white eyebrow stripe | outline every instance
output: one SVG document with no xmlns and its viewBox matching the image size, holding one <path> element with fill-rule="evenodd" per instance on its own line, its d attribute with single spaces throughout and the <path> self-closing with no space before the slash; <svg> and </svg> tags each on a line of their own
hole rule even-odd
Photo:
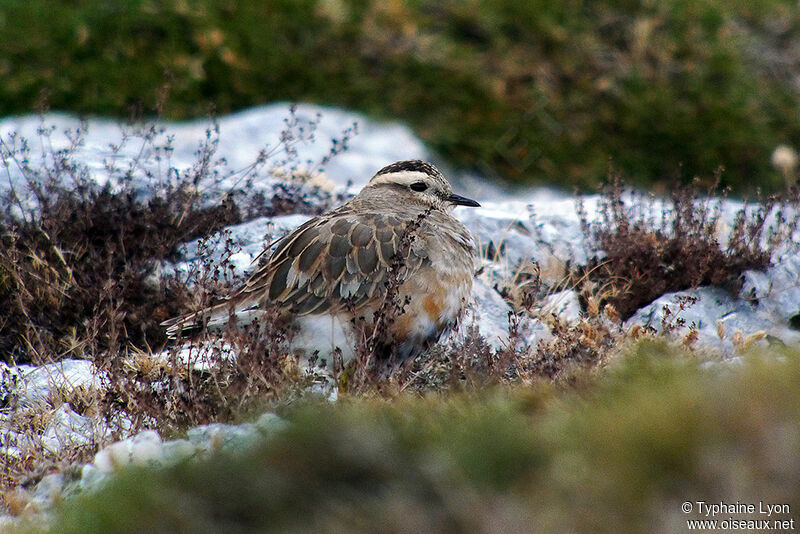
<svg viewBox="0 0 800 534">
<path fill-rule="evenodd" d="M 383 174 L 373 177 L 372 180 L 367 184 L 371 186 L 385 184 L 392 184 L 409 185 L 418 181 L 429 181 L 433 178 L 426 173 L 417 171 L 400 171 L 386 174 Z"/>
</svg>

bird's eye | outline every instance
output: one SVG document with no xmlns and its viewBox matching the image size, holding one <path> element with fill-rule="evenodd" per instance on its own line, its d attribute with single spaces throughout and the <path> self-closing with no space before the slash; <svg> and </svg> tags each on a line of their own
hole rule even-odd
<svg viewBox="0 0 800 534">
<path fill-rule="evenodd" d="M 418 192 L 422 192 L 426 190 L 428 187 L 425 183 L 420 181 L 421 182 L 415 182 L 410 185 L 410 188 L 414 191 Z"/>
</svg>

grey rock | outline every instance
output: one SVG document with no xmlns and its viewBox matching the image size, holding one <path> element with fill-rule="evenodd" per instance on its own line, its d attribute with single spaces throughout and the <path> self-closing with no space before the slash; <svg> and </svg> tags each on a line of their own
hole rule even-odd
<svg viewBox="0 0 800 534">
<path fill-rule="evenodd" d="M 256 443 L 260 435 L 258 428 L 250 423 L 239 425 L 229 425 L 217 423 L 199 426 L 189 430 L 187 436 L 192 445 L 202 452 L 215 452 L 220 451 L 233 452 L 246 449 Z"/>
<path fill-rule="evenodd" d="M 80 386 L 90 390 L 99 387 L 100 382 L 98 370 L 91 361 L 83 360 L 76 360 L 69 359 L 36 367 L 26 367 L 20 378 L 21 386 L 19 390 L 19 402 L 24 406 L 29 406 L 46 403 L 50 400 L 51 396 L 59 391 L 69 391 Z"/>
<path fill-rule="evenodd" d="M 741 293 L 742 297 L 749 300 L 755 299 L 759 310 L 771 317 L 777 322 L 788 323 L 791 318 L 800 312 L 800 254 L 786 254 L 765 271 L 747 271 L 743 274 L 744 281 Z"/>
<path fill-rule="evenodd" d="M 471 326 L 475 326 L 493 349 L 501 349 L 508 340 L 509 314 L 512 310 L 506 301 L 480 277 L 473 281 L 472 299 L 463 322 L 462 329 Z"/>
<path fill-rule="evenodd" d="M 548 295 L 544 298 L 539 306 L 539 313 L 546 315 L 555 315 L 559 320 L 569 323 L 574 323 L 580 320 L 581 316 L 581 308 L 578 293 L 573 290 L 566 290 Z"/>
<path fill-rule="evenodd" d="M 105 447 L 95 455 L 93 463 L 102 473 L 111 473 L 123 467 L 130 465 L 137 465 L 141 466 L 150 465 L 154 466 L 159 465 L 163 456 L 162 442 L 158 432 L 151 430 L 145 430 L 133 436 Z"/>
<path fill-rule="evenodd" d="M 55 454 L 65 448 L 72 448 L 90 445 L 99 441 L 102 436 L 102 431 L 97 428 L 93 420 L 85 416 L 80 415 L 73 411 L 68 404 L 64 404 L 55 411 L 47 425 L 41 439 L 43 448 Z"/>
<path fill-rule="evenodd" d="M 682 319 L 685 326 L 675 328 L 674 334 L 682 336 L 688 334 L 691 326 L 698 330 L 698 344 L 731 356 L 737 349 L 734 341 L 737 331 L 742 339 L 762 331 L 785 343 L 800 343 L 800 332 L 791 331 L 787 326 L 746 301 L 732 296 L 724 289 L 713 287 L 702 287 L 695 290 L 689 290 L 664 295 L 652 303 L 640 309 L 625 322 L 625 328 L 631 328 L 637 324 L 654 328 L 658 332 L 663 331 L 665 322 L 667 327 L 677 326 L 676 317 Z M 681 311 L 679 302 L 683 297 L 697 300 Z M 664 310 L 666 306 L 671 312 L 665 321 Z M 766 337 L 763 343 L 767 344 Z"/>
<path fill-rule="evenodd" d="M 164 463 L 170 465 L 184 461 L 193 457 L 196 455 L 197 451 L 196 447 L 189 441 L 184 439 L 165 441 L 162 448 Z"/>
<path fill-rule="evenodd" d="M 93 491 L 98 490 L 107 479 L 107 473 L 105 473 L 92 464 L 85 464 L 82 468 L 81 472 L 80 487 L 85 491 Z"/>
<path fill-rule="evenodd" d="M 266 412 L 259 417 L 254 424 L 256 427 L 263 435 L 268 436 L 273 435 L 283 430 L 288 426 L 288 422 L 272 412 Z"/>
<path fill-rule="evenodd" d="M 309 219 L 308 215 L 295 214 L 268 218 L 264 217 L 225 228 L 225 234 L 217 233 L 206 241 L 202 253 L 197 240 L 184 243 L 179 250 L 184 260 L 175 264 L 161 262 L 154 276 L 158 277 L 177 274 L 184 276 L 189 284 L 195 281 L 187 275 L 196 271 L 198 267 L 204 260 L 218 266 L 225 251 L 228 232 L 234 244 L 239 250 L 228 259 L 235 277 L 242 280 L 257 266 L 252 263 L 264 250 L 266 236 L 274 245 L 282 237 Z"/>
<path fill-rule="evenodd" d="M 85 123 L 85 139 L 73 154 L 75 160 L 85 164 L 88 175 L 100 185 L 108 183 L 113 187 L 129 178 L 140 199 L 147 200 L 156 191 L 165 186 L 166 169 L 173 169 L 181 175 L 188 174 L 197 159 L 197 151 L 204 145 L 208 130 L 214 139 L 214 126 L 205 120 L 163 124 L 163 131 L 155 136 L 152 147 L 136 138 L 137 127 L 125 127 L 112 120 L 92 119 Z M 341 185 L 353 180 L 354 189 L 359 189 L 373 173 L 386 164 L 402 159 L 430 159 L 430 153 L 406 126 L 394 123 L 376 123 L 359 114 L 344 110 L 301 104 L 296 107 L 295 123 L 291 133 L 296 157 L 287 163 L 303 170 L 316 171 L 330 152 L 332 139 L 342 140 L 344 130 L 358 123 L 358 135 L 350 137 L 347 149 L 324 166 L 328 178 Z M 254 108 L 219 118 L 218 144 L 212 159 L 220 163 L 214 168 L 220 172 L 212 182 L 201 184 L 201 196 L 208 205 L 216 205 L 226 195 L 248 189 L 248 193 L 261 192 L 269 200 L 276 180 L 270 180 L 269 171 L 287 158 L 280 141 L 288 113 L 288 104 L 277 104 Z M 82 125 L 78 118 L 64 114 L 50 113 L 43 118 L 35 115 L 11 117 L 0 120 L 0 135 L 7 139 L 13 132 L 33 143 L 39 140 L 38 130 L 43 124 L 54 127 L 50 142 L 55 150 L 67 148 L 71 143 L 65 131 L 75 132 Z M 27 189 L 23 173 L 14 166 L 9 166 L 10 178 L 0 182 L 0 193 L 13 186 L 24 202 L 35 210 L 36 202 L 23 196 Z M 261 153 L 272 154 L 268 161 L 253 172 L 251 166 Z M 132 176 L 126 176 L 129 163 L 136 160 Z M 107 168 L 117 166 L 119 171 L 109 173 Z"/>
<path fill-rule="evenodd" d="M 64 490 L 65 482 L 63 475 L 55 473 L 44 476 L 37 485 L 34 493 L 33 500 L 40 509 L 51 506 L 56 498 L 60 496 Z"/>
</svg>

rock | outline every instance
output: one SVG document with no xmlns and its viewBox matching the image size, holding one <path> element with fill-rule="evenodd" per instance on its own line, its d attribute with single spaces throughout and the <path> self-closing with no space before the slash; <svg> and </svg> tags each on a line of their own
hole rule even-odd
<svg viewBox="0 0 800 534">
<path fill-rule="evenodd" d="M 56 473 L 45 475 L 36 486 L 33 498 L 29 506 L 33 506 L 38 510 L 43 510 L 51 507 L 54 502 L 62 495 L 65 485 L 65 480 L 62 474 Z"/>
<path fill-rule="evenodd" d="M 568 323 L 575 323 L 579 321 L 581 317 L 581 308 L 578 293 L 573 290 L 565 290 L 559 292 L 550 294 L 543 298 L 539 308 L 539 313 L 543 315 L 554 315 L 561 321 Z"/>
<path fill-rule="evenodd" d="M 99 372 L 92 362 L 85 360 L 76 360 L 68 359 L 37 367 L 25 366 L 25 370 L 20 379 L 21 386 L 18 390 L 18 399 L 21 405 L 28 406 L 46 404 L 56 392 L 68 392 L 78 387 L 89 389 L 95 389 L 100 385 Z"/>
<path fill-rule="evenodd" d="M 502 350 L 509 344 L 510 315 L 514 311 L 502 296 L 492 287 L 486 281 L 487 276 L 482 275 L 473 280 L 472 299 L 459 328 L 459 332 L 464 332 L 474 326 L 493 350 Z M 536 317 L 530 317 L 523 313 L 521 325 L 524 344 L 534 348 L 539 341 L 553 338 L 549 326 Z"/>
<path fill-rule="evenodd" d="M 195 456 L 197 452 L 196 448 L 189 440 L 182 439 L 181 439 L 164 442 L 162 448 L 162 454 L 164 463 L 170 465 L 187 460 Z"/>
<path fill-rule="evenodd" d="M 525 343 L 532 348 L 536 348 L 539 342 L 550 342 L 554 337 L 549 326 L 539 318 L 532 318 L 525 327 Z"/>
<path fill-rule="evenodd" d="M 272 412 L 266 412 L 257 419 L 255 423 L 256 428 L 264 435 L 267 436 L 273 435 L 283 430 L 288 426 L 288 422 Z"/>
<path fill-rule="evenodd" d="M 733 297 L 724 289 L 713 287 L 701 287 L 697 289 L 667 294 L 639 310 L 625 322 L 625 328 L 632 328 L 635 324 L 653 328 L 659 332 L 674 327 L 674 333 L 680 336 L 687 335 L 691 326 L 696 327 L 698 336 L 697 342 L 702 346 L 730 355 L 754 342 L 768 343 L 768 337 L 779 340 L 784 343 L 800 343 L 800 332 L 790 330 L 786 324 L 778 321 L 758 308 L 743 300 Z M 679 326 L 676 318 L 681 318 L 685 326 Z M 680 301 L 685 302 L 685 309 L 680 310 Z M 670 312 L 665 319 L 665 306 Z M 687 299 L 695 299 L 695 303 L 688 303 Z"/>
<path fill-rule="evenodd" d="M 773 317 L 776 322 L 788 324 L 792 317 L 800 313 L 800 254 L 785 254 L 764 272 L 750 270 L 743 273 L 744 281 L 741 293 L 742 298 L 750 300 L 755 299 L 758 309 L 767 315 Z"/>
<path fill-rule="evenodd" d="M 305 373 L 310 378 L 311 382 L 308 390 L 311 394 L 329 402 L 334 403 L 338 401 L 338 384 L 327 369 L 321 369 L 317 367 L 306 366 Z"/>
<path fill-rule="evenodd" d="M 171 464 L 178 461 L 175 447 L 162 442 L 160 435 L 155 430 L 145 430 L 133 436 L 111 444 L 98 451 L 93 459 L 93 463 L 84 465 L 81 474 L 80 487 L 86 490 L 92 491 L 100 488 L 109 475 L 129 466 L 140 466 L 157 467 Z M 193 454 L 195 449 L 190 445 Z"/>
<path fill-rule="evenodd" d="M 213 370 L 219 362 L 235 358 L 236 353 L 232 345 L 225 340 L 212 338 L 205 342 L 189 342 L 180 347 L 174 354 L 175 360 L 188 368 L 201 372 Z M 245 326 L 261 314 L 253 313 L 249 315 L 243 314 L 237 315 L 237 319 L 240 326 Z M 169 362 L 175 349 L 168 349 L 153 355 L 155 359 Z M 216 326 L 225 327 L 221 324 L 217 325 L 209 323 L 211 329 Z"/>
<path fill-rule="evenodd" d="M 225 252 L 228 235 L 239 250 L 228 260 L 235 277 L 244 278 L 257 266 L 252 263 L 265 249 L 265 236 L 268 236 L 272 244 L 276 244 L 279 239 L 309 219 L 308 215 L 294 214 L 268 218 L 262 217 L 237 225 L 224 228 L 225 235 L 219 232 L 206 241 L 202 251 L 197 240 L 186 242 L 179 249 L 183 260 L 174 264 L 162 261 L 154 276 L 178 275 L 187 280 L 190 285 L 196 281 L 187 275 L 197 272 L 198 267 L 205 261 L 218 266 Z"/>
<path fill-rule="evenodd" d="M 102 449 L 95 455 L 93 464 L 101 473 L 108 474 L 128 465 L 160 465 L 163 455 L 163 445 L 158 432 L 151 430 L 145 430 L 134 436 L 112 444 Z"/>
<path fill-rule="evenodd" d="M 67 131 L 74 137 L 76 129 L 83 129 L 85 139 L 72 154 L 74 160 L 86 165 L 87 175 L 101 186 L 109 183 L 114 187 L 127 180 L 144 202 L 165 185 L 166 169 L 186 176 L 197 161 L 198 151 L 208 144 L 207 136 L 219 139 L 211 159 L 219 162 L 215 179 L 200 184 L 202 197 L 207 205 L 216 205 L 228 194 L 247 189 L 249 194 L 260 192 L 269 200 L 279 179 L 269 177 L 269 170 L 281 160 L 288 160 L 287 167 L 294 165 L 302 171 L 316 171 L 331 151 L 333 138 L 341 148 L 345 136 L 349 136 L 346 149 L 325 165 L 326 177 L 343 188 L 351 180 L 354 189 L 360 189 L 374 171 L 391 162 L 403 159 L 430 159 L 429 152 L 407 127 L 396 123 L 378 123 L 354 112 L 305 104 L 298 105 L 288 127 L 295 157 L 288 158 L 281 144 L 281 138 L 287 129 L 288 104 L 280 103 L 254 108 L 220 118 L 217 123 L 218 135 L 214 132 L 215 125 L 203 120 L 159 124 L 152 143 L 143 143 L 136 127 L 122 126 L 113 120 L 91 119 L 82 124 L 79 118 L 53 112 L 42 118 L 37 115 L 11 117 L 0 120 L 0 135 L 6 140 L 13 132 L 32 143 L 39 141 L 39 130 L 43 124 L 54 127 L 48 143 L 56 150 L 66 149 L 71 143 Z M 12 186 L 20 195 L 28 190 L 23 173 L 15 166 L 9 166 L 9 178 L 0 182 L 0 194 Z M 250 179 L 250 168 L 263 152 L 274 156 L 258 167 L 256 179 Z M 35 199 L 22 198 L 22 202 L 35 209 Z M 358 136 L 344 131 L 352 128 L 357 123 Z M 117 172 L 108 172 L 108 166 L 119 166 Z M 135 161 L 130 175 L 128 165 Z"/>
<path fill-rule="evenodd" d="M 72 448 L 92 445 L 102 439 L 104 432 L 92 419 L 78 414 L 71 409 L 69 405 L 65 403 L 56 410 L 51 417 L 45 429 L 41 442 L 44 449 L 55 454 L 66 448 Z"/>
<path fill-rule="evenodd" d="M 203 452 L 214 452 L 221 451 L 232 452 L 248 448 L 256 442 L 260 434 L 258 428 L 249 422 L 241 425 L 229 425 L 218 423 L 212 424 L 199 426 L 189 430 L 187 434 L 188 439 L 197 450 Z"/>
<path fill-rule="evenodd" d="M 14 417 L 9 413 L 0 413 L 0 455 L 20 459 L 24 456 L 22 450 L 31 447 L 31 437 L 17 431 L 19 429 L 14 424 Z"/>
<path fill-rule="evenodd" d="M 179 439 L 163 442 L 156 431 L 148 430 L 105 447 L 96 454 L 92 463 L 83 466 L 80 484 L 82 488 L 90 490 L 98 488 L 109 475 L 128 466 L 165 466 L 188 460 L 202 454 L 220 451 L 233 452 L 243 450 L 257 443 L 262 437 L 272 435 L 286 427 L 286 421 L 272 413 L 263 413 L 254 424 L 228 425 L 216 423 L 192 428 L 187 433 L 187 439 Z"/>
<path fill-rule="evenodd" d="M 493 349 L 500 349 L 508 342 L 509 332 L 509 314 L 513 311 L 506 301 L 480 277 L 473 280 L 472 298 L 462 323 L 462 330 L 470 326 L 475 326 Z"/>
<path fill-rule="evenodd" d="M 20 391 L 25 383 L 24 378 L 25 375 L 35 370 L 36 366 L 26 365 L 9 365 L 0 360 L 0 406 L 10 406 L 14 401 L 19 399 Z M 6 414 L 0 413 L 0 419 Z"/>
</svg>

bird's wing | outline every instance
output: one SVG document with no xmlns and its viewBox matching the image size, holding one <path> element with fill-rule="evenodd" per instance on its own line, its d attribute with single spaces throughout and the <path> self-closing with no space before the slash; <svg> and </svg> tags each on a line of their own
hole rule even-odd
<svg viewBox="0 0 800 534">
<path fill-rule="evenodd" d="M 400 283 L 413 273 L 428 259 L 423 246 L 408 237 L 410 227 L 407 221 L 395 216 L 378 213 L 355 213 L 349 210 L 341 210 L 306 222 L 281 240 L 269 260 L 253 274 L 235 298 L 248 300 L 257 299 L 298 315 L 333 313 L 346 308 L 358 309 L 385 296 L 389 273 L 393 271 Z"/>
</svg>

